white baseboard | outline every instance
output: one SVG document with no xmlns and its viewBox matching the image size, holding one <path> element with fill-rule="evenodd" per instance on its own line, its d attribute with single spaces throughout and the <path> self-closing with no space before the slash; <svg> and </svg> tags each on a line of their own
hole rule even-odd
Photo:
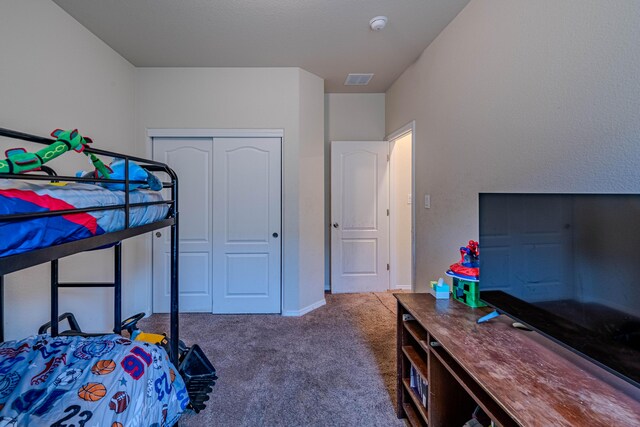
<svg viewBox="0 0 640 427">
<path fill-rule="evenodd" d="M 391 289 L 404 290 L 411 290 L 411 285 L 409 284 L 407 285 L 397 285 L 393 288 Z"/>
<path fill-rule="evenodd" d="M 282 316 L 293 317 L 297 317 L 302 316 L 326 304 L 326 301 L 323 297 L 323 299 L 312 304 L 299 310 L 287 310 L 282 312 Z"/>
</svg>

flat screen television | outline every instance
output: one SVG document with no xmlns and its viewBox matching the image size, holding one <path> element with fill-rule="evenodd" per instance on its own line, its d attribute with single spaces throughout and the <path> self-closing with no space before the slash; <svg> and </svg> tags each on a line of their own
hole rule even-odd
<svg viewBox="0 0 640 427">
<path fill-rule="evenodd" d="M 490 306 L 560 343 L 640 388 L 640 194 L 512 194 L 480 193 L 479 198 L 480 298 Z"/>
</svg>

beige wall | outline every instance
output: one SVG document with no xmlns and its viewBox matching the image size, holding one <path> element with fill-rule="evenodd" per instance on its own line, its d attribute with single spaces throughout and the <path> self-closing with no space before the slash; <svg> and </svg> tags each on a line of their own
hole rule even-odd
<svg viewBox="0 0 640 427">
<path fill-rule="evenodd" d="M 323 256 L 325 248 L 324 243 L 324 154 L 324 81 L 316 76 L 304 70 L 300 70 L 300 150 L 298 166 L 299 184 L 300 245 L 298 257 L 300 265 L 298 279 L 300 285 L 299 310 L 305 311 L 324 301 L 324 290 L 325 276 Z"/>
<path fill-rule="evenodd" d="M 431 210 L 417 204 L 417 290 L 427 290 L 428 281 L 442 276 L 448 265 L 457 260 L 457 247 L 478 236 L 477 193 L 485 191 L 507 192 L 638 192 L 640 177 L 640 121 L 637 116 L 640 108 L 640 4 L 635 1 L 540 0 L 536 1 L 473 0 L 388 90 L 386 100 L 386 130 L 393 131 L 411 120 L 416 119 L 416 200 L 423 200 L 425 192 L 431 194 Z"/>
<path fill-rule="evenodd" d="M 127 62 L 52 2 L 37 0 L 3 0 L 0 6 L 0 126 L 44 136 L 56 128 L 79 128 L 80 132 L 92 137 L 96 147 L 134 153 L 133 136 L 134 114 L 134 67 Z M 17 339 L 37 332 L 38 326 L 49 319 L 49 267 L 43 265 L 6 276 L 5 299 L 6 339 Z M 82 328 L 91 331 L 104 331 L 112 328 L 112 291 L 102 289 L 61 291 L 60 312 L 71 311 L 75 313 Z M 123 315 L 128 315 L 147 309 L 148 302 L 144 284 L 149 280 L 150 268 L 139 255 L 145 244 L 143 237 L 124 242 L 124 282 Z M 112 281 L 112 249 L 73 256 L 61 261 L 61 281 Z M 86 157 L 70 153 L 51 163 L 60 173 L 71 174 L 81 168 L 90 169 Z M 2 140 L 2 152 L 8 148 L 21 145 L 17 140 Z"/>
<path fill-rule="evenodd" d="M 324 165 L 325 183 L 324 229 L 325 241 L 325 289 L 330 290 L 330 247 L 331 199 L 331 151 L 330 147 L 331 141 L 380 141 L 385 139 L 385 94 L 326 94 L 324 115 L 325 123 L 325 146 L 324 155 L 325 161 Z"/>
<path fill-rule="evenodd" d="M 298 68 L 137 68 L 136 73 L 136 141 L 151 154 L 151 148 L 146 136 L 146 128 L 227 128 L 246 129 L 257 128 L 284 129 L 283 158 L 283 313 L 295 314 L 309 306 L 324 301 L 322 267 L 322 258 L 315 255 L 323 241 L 317 235 L 322 228 L 321 204 L 323 188 L 321 172 L 323 161 L 322 153 L 323 129 L 323 80 Z"/>
<path fill-rule="evenodd" d="M 285 279 L 284 310 L 297 315 L 308 306 L 323 302 L 322 179 L 323 169 L 323 81 L 301 69 L 193 69 L 137 70 L 52 2 L 35 0 L 11 0 L 0 3 L 0 52 L 1 126 L 45 136 L 54 129 L 75 127 L 95 140 L 97 147 L 141 155 L 151 155 L 145 135 L 145 127 L 280 128 L 285 130 L 283 161 L 285 168 L 284 187 Z M 18 338 L 36 332 L 38 326 L 49 319 L 49 267 L 45 265 L 8 275 L 6 279 L 6 339 Z M 151 310 L 151 242 L 148 235 L 124 241 L 124 282 L 123 315 Z M 112 328 L 112 293 L 109 289 L 61 291 L 60 311 L 74 311 L 83 329 L 103 332 Z M 75 255 L 61 261 L 61 281 L 112 281 L 112 250 Z M 84 157 L 70 154 L 53 162 L 53 166 L 67 174 L 90 167 Z M 19 144 L 9 139 L 2 150 Z"/>
<path fill-rule="evenodd" d="M 337 140 L 346 141 L 383 140 L 385 136 L 385 127 L 384 123 L 385 113 L 385 93 L 348 94 L 337 93 L 325 94 L 325 135 L 327 141 Z"/>
</svg>

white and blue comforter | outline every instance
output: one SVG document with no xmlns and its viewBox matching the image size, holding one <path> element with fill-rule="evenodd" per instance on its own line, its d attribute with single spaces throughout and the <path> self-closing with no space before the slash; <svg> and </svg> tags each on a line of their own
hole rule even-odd
<svg viewBox="0 0 640 427">
<path fill-rule="evenodd" d="M 125 214 L 123 209 L 116 209 L 28 219 L 17 221 L 0 221 L 0 257 L 12 255 L 124 229 Z M 94 207 L 110 206 L 124 204 L 125 200 L 125 191 L 114 191 L 98 185 L 82 183 L 62 183 L 32 182 L 8 179 L 0 179 L 0 215 L 31 213 Z M 168 210 L 166 203 L 130 208 L 130 228 L 165 219 Z M 156 202 L 163 200 L 160 192 L 141 189 L 130 191 L 130 203 Z"/>
<path fill-rule="evenodd" d="M 173 425 L 184 411 L 189 401 L 185 384 L 162 347 L 138 341 L 131 341 L 118 335 L 109 335 L 88 338 L 78 337 L 52 337 L 48 335 L 36 335 L 23 340 L 0 343 L 0 426 L 16 426 L 87 427 L 98 426 L 119 427 L 150 426 L 157 427 Z"/>
</svg>

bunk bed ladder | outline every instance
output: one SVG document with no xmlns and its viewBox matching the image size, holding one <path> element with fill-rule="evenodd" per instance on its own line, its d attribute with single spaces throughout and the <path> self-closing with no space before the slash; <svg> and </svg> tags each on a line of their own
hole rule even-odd
<svg viewBox="0 0 640 427">
<path fill-rule="evenodd" d="M 108 287 L 114 288 L 114 333 L 121 334 L 122 312 L 122 294 L 121 290 L 122 282 L 121 275 L 122 253 L 121 242 L 117 242 L 114 246 L 114 282 L 75 282 L 61 283 L 59 280 L 59 265 L 58 260 L 51 261 L 51 335 L 56 337 L 59 333 L 59 288 L 85 288 Z"/>
</svg>

